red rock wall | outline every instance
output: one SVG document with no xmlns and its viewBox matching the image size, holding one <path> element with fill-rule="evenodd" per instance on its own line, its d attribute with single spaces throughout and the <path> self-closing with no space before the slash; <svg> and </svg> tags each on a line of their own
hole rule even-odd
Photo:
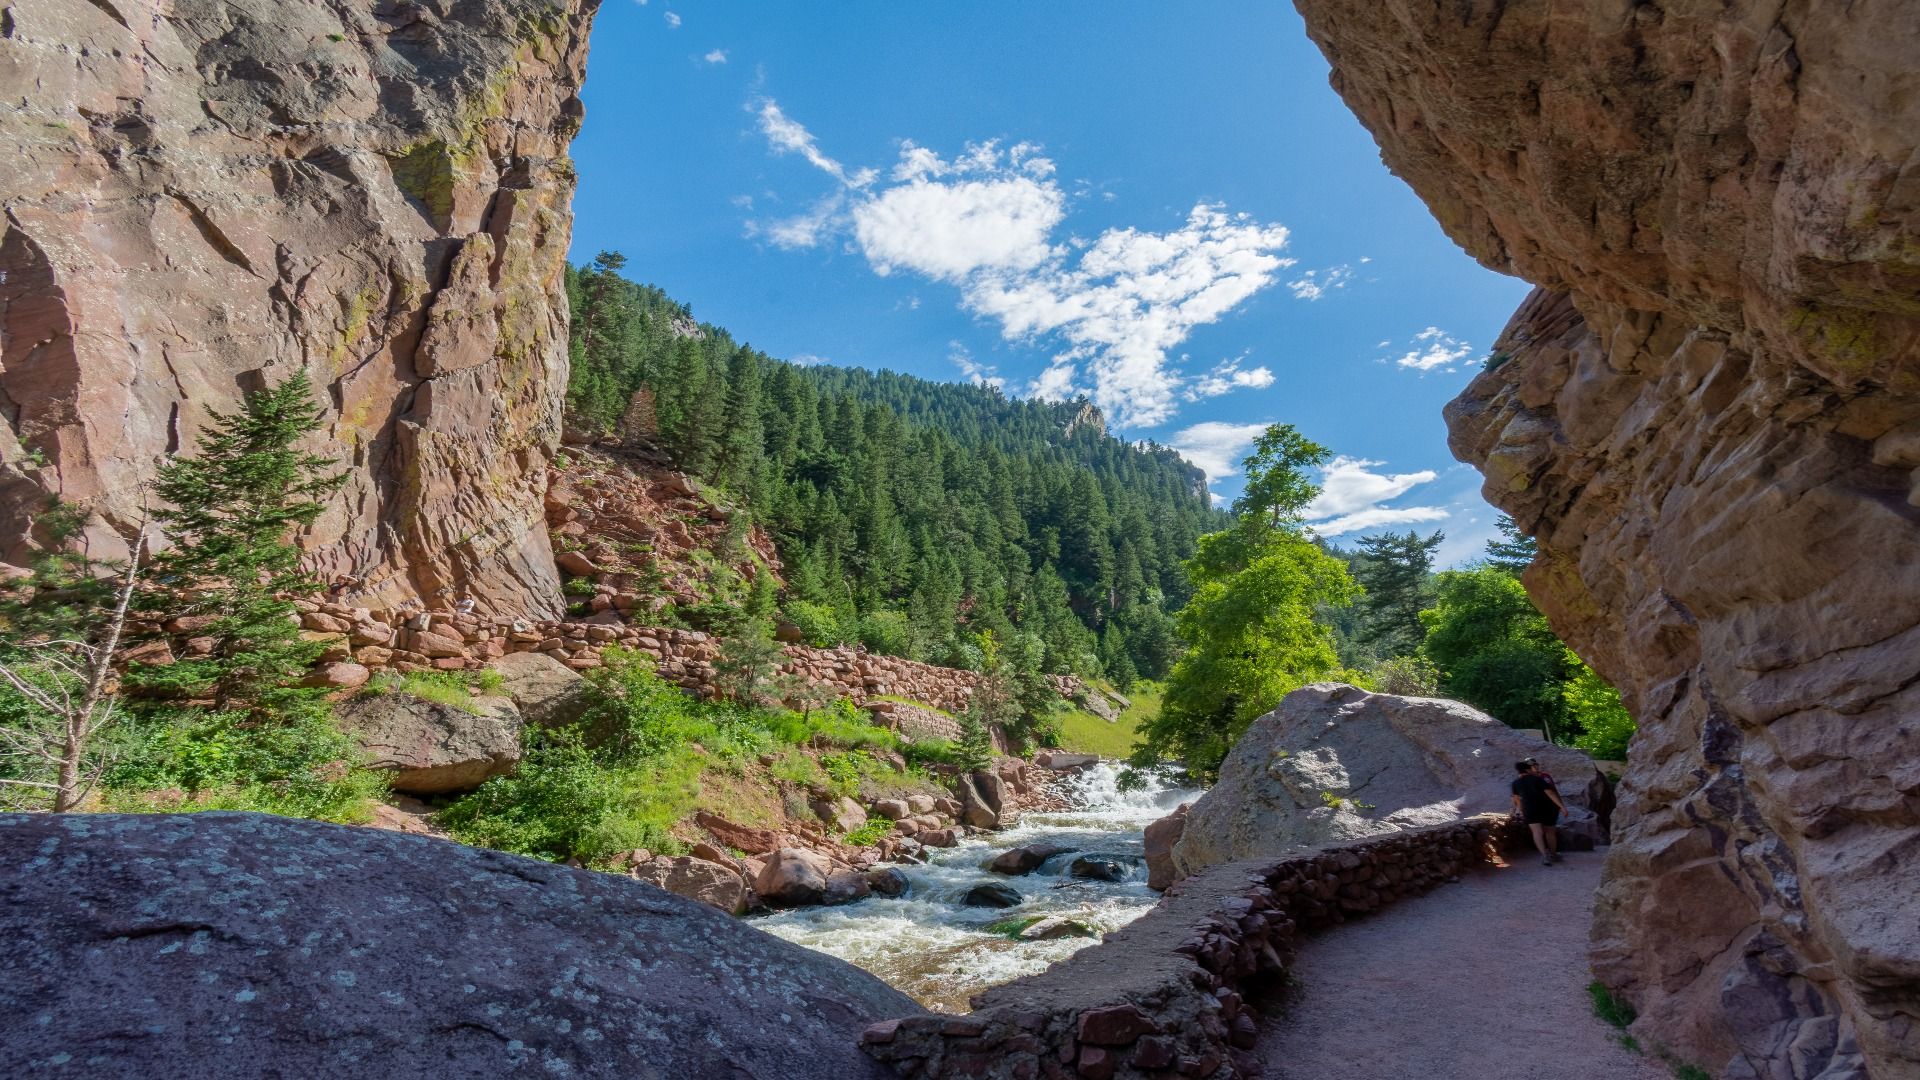
<svg viewBox="0 0 1920 1080">
<path fill-rule="evenodd" d="M 547 455 L 557 442 L 566 376 L 567 311 L 562 288 L 574 177 L 566 146 L 577 128 L 588 28 L 597 0 L 437 0 L 381 6 L 280 0 L 39 0 L 10 7 L 0 22 L 0 139 L 12 153 L 0 186 L 0 561 L 24 561 L 30 517 L 52 494 L 96 511 L 95 550 L 117 555 L 156 463 L 193 443 L 214 410 L 234 410 L 246 391 L 306 369 L 326 409 L 325 430 L 310 447 L 342 460 L 351 482 L 303 542 L 324 575 L 353 577 L 375 601 L 468 594 L 513 609 L 558 614 L 558 581 L 541 512 Z"/>
<path fill-rule="evenodd" d="M 1637 1034 L 1725 1077 L 1920 1075 L 1920 672 L 1920 63 L 1920 4 L 1905 0 L 1846 4 L 1452 2 L 1296 0 L 1334 69 L 1333 83 L 1450 235 L 1486 264 L 1540 284 L 1494 347 L 1501 364 L 1476 378 L 1446 412 L 1454 453 L 1486 473 L 1485 493 L 1540 541 L 1526 584 L 1557 630 L 1621 690 L 1639 722 L 1594 927 L 1594 967 L 1640 1009 Z"/>
</svg>

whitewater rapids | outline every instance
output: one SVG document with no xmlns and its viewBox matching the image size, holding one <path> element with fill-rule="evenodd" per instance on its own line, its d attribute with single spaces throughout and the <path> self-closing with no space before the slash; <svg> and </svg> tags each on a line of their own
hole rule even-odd
<svg viewBox="0 0 1920 1080">
<path fill-rule="evenodd" d="M 1040 942 L 1015 940 L 987 928 L 1008 919 L 1063 915 L 1080 920 L 1104 933 L 1120 928 L 1150 910 L 1160 895 L 1147 887 L 1142 835 L 1145 826 L 1201 792 L 1177 786 L 1177 775 L 1149 772 L 1142 787 L 1121 792 L 1117 763 L 1103 761 L 1062 783 L 1071 808 L 1060 812 L 1025 814 L 1016 827 L 971 837 L 950 849 L 933 849 L 928 864 L 892 863 L 908 878 L 908 892 L 897 898 L 875 896 L 844 906 L 797 909 L 753 920 L 760 929 L 860 966 L 934 1010 L 966 1012 L 968 998 L 985 989 L 1041 970 L 1098 940 L 1076 936 Z M 1029 875 L 1009 877 L 982 869 L 989 858 L 1009 849 L 1044 842 L 1069 848 Z M 972 887 L 990 881 L 1009 885 L 1023 896 L 1021 905 L 1004 909 L 965 907 L 960 900 Z M 1123 881 L 1084 881 L 1069 876 L 1071 862 L 1082 855 L 1112 858 L 1128 868 Z"/>
</svg>

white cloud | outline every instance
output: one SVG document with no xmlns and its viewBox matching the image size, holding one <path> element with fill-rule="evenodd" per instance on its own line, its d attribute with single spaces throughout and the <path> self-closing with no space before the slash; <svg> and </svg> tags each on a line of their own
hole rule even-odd
<svg viewBox="0 0 1920 1080">
<path fill-rule="evenodd" d="M 718 48 L 715 48 L 704 55 L 702 58 L 706 63 L 716 65 L 727 63 L 728 55 L 726 51 Z"/>
<path fill-rule="evenodd" d="M 749 237 L 762 237 L 781 249 L 793 250 L 814 247 L 843 226 L 844 197 L 836 193 L 821 200 L 806 212 L 785 218 L 747 222 L 746 232 Z"/>
<path fill-rule="evenodd" d="M 682 23 L 682 18 L 677 13 L 670 11 L 664 12 L 664 18 L 669 28 L 678 29 Z"/>
<path fill-rule="evenodd" d="M 1450 511 L 1435 506 L 1387 507 L 1380 504 L 1399 497 L 1416 487 L 1434 481 L 1438 474 L 1432 470 L 1390 475 L 1371 471 L 1382 463 L 1340 455 L 1322 469 L 1321 494 L 1305 508 L 1303 515 L 1317 534 L 1329 537 L 1390 525 L 1437 521 L 1449 518 Z"/>
<path fill-rule="evenodd" d="M 803 353 L 787 358 L 788 362 L 800 366 L 812 366 L 833 363 L 829 358 L 809 353 Z"/>
<path fill-rule="evenodd" d="M 1184 392 L 1185 400 L 1192 401 L 1219 396 L 1240 388 L 1263 389 L 1272 386 L 1276 379 L 1270 370 L 1263 366 L 1247 369 L 1240 368 L 1243 358 L 1222 362 L 1205 374 L 1191 381 Z"/>
<path fill-rule="evenodd" d="M 999 376 L 995 367 L 978 363 L 964 344 L 958 341 L 949 341 L 949 359 L 973 385 L 987 386 L 997 389 L 1003 389 L 1006 381 L 1003 377 Z"/>
<path fill-rule="evenodd" d="M 1441 369 L 1451 372 L 1457 369 L 1453 366 L 1473 352 L 1470 344 L 1455 338 L 1435 326 L 1429 326 L 1412 338 L 1409 350 L 1395 361 L 1400 367 L 1423 372 Z"/>
<path fill-rule="evenodd" d="M 1350 266 L 1344 264 L 1323 270 L 1307 270 L 1300 277 L 1287 283 L 1295 298 L 1310 301 L 1317 301 L 1332 290 L 1344 288 L 1352 278 L 1353 272 Z M 1362 262 L 1369 261 L 1363 258 Z"/>
<path fill-rule="evenodd" d="M 772 99 L 761 99 L 751 107 L 758 119 L 761 131 L 777 154 L 798 153 L 810 163 L 849 188 L 864 188 L 873 182 L 876 174 L 871 169 L 850 173 L 838 162 L 821 152 L 813 135 L 804 126 L 788 117 Z"/>
<path fill-rule="evenodd" d="M 1087 393 L 1121 427 L 1152 427 L 1172 416 L 1180 400 L 1273 383 L 1268 369 L 1239 370 L 1235 363 L 1198 377 L 1193 388 L 1168 358 L 1199 327 L 1216 321 L 1274 280 L 1293 260 L 1281 256 L 1289 231 L 1207 204 L 1195 205 L 1182 226 L 1163 233 L 1114 228 L 1085 243 L 1057 237 L 1068 205 L 1053 163 L 1033 144 L 975 143 L 952 158 L 905 141 L 885 184 L 873 190 L 879 174 L 869 168 L 853 172 L 821 150 L 813 136 L 768 98 L 752 106 L 775 153 L 796 153 L 840 182 L 848 197 L 844 217 L 838 205 L 751 230 L 789 248 L 821 244 L 843 226 L 877 274 L 907 272 L 957 286 L 963 309 L 997 322 L 1007 341 L 1050 340 L 1058 350 L 1026 392 L 1051 399 Z"/>
<path fill-rule="evenodd" d="M 1185 459 L 1206 473 L 1209 483 L 1238 475 L 1241 463 L 1258 438 L 1269 426 L 1264 423 L 1233 423 L 1210 421 L 1190 426 L 1174 434 L 1168 443 Z"/>
</svg>

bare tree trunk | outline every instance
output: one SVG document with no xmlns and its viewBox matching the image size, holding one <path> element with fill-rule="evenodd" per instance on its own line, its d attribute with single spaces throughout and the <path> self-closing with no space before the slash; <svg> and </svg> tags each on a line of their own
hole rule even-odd
<svg viewBox="0 0 1920 1080">
<path fill-rule="evenodd" d="M 136 535 L 104 641 L 92 649 L 89 659 L 87 690 L 78 708 L 66 717 L 65 734 L 52 809 L 55 814 L 72 810 L 85 798 L 88 786 L 82 782 L 82 767 L 89 743 L 110 716 L 113 705 L 106 692 L 119 642 L 123 634 L 137 581 L 142 535 Z"/>
</svg>

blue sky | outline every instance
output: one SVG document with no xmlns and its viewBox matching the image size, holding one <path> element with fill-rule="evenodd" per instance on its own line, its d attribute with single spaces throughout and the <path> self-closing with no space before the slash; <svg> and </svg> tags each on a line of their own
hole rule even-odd
<svg viewBox="0 0 1920 1080">
<path fill-rule="evenodd" d="M 740 339 L 780 358 L 897 370 L 939 380 L 993 380 L 1011 394 L 1092 395 L 1118 434 L 1175 445 L 1208 471 L 1221 497 L 1238 493 L 1237 461 L 1262 424 L 1288 421 L 1337 453 L 1314 516 L 1321 532 L 1345 542 L 1380 528 L 1445 529 L 1445 563 L 1472 559 L 1492 532 L 1493 512 L 1478 498 L 1479 476 L 1449 456 L 1439 410 L 1470 376 L 1527 287 L 1479 266 L 1449 242 L 1411 191 L 1386 171 L 1369 136 L 1326 85 L 1327 66 L 1289 5 L 1216 2 L 745 3 L 608 0 L 597 19 L 589 68 L 586 125 L 573 146 L 579 175 L 573 259 L 620 249 L 632 276 L 658 285 Z"/>
</svg>

